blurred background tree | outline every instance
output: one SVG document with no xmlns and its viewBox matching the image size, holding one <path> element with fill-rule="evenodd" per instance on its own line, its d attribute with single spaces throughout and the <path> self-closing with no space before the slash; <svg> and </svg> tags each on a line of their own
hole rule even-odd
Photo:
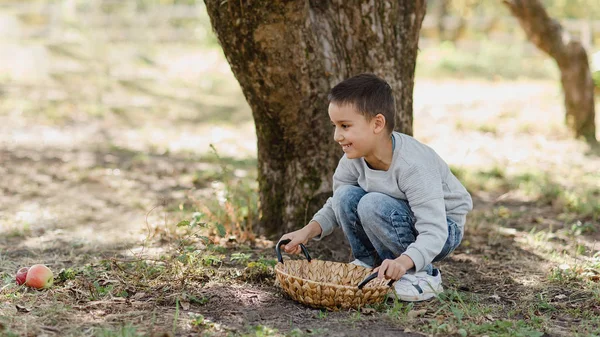
<svg viewBox="0 0 600 337">
<path fill-rule="evenodd" d="M 525 31 L 528 39 L 535 45 L 555 60 L 560 72 L 561 83 L 563 88 L 565 105 L 565 120 L 575 137 L 581 137 L 592 144 L 596 144 L 594 90 L 594 84 L 589 67 L 588 54 L 594 52 L 595 35 L 594 31 L 600 31 L 600 4 L 579 0 L 574 1 L 556 0 L 536 1 L 504 1 Z M 506 18 L 501 22 L 501 16 L 507 16 L 501 8 L 503 1 L 447 0 L 429 0 L 430 12 L 437 22 L 438 39 L 455 43 L 462 38 L 467 38 L 467 26 L 471 25 L 470 30 L 484 39 L 498 30 L 507 31 Z M 549 17 L 560 19 L 579 19 L 576 21 L 564 21 L 565 28 Z M 548 9 L 547 14 L 544 5 Z"/>
<path fill-rule="evenodd" d="M 582 137 L 592 144 L 596 145 L 594 86 L 589 65 L 587 51 L 581 42 L 573 37 L 556 21 L 550 18 L 541 3 L 537 0 L 506 0 L 504 2 L 519 21 L 528 36 L 529 40 L 555 60 L 561 72 L 561 82 L 563 89 L 566 114 L 566 123 L 576 137 Z"/>
</svg>

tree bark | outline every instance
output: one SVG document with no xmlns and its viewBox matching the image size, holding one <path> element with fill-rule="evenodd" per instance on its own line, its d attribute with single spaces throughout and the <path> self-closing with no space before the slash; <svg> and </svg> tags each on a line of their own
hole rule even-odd
<svg viewBox="0 0 600 337">
<path fill-rule="evenodd" d="M 524 30 L 529 40 L 555 60 L 560 70 L 566 111 L 566 123 L 576 137 L 582 137 L 590 143 L 596 144 L 595 128 L 594 86 L 589 66 L 587 53 L 583 45 L 578 41 L 573 39 L 562 27 L 558 22 L 550 18 L 539 0 L 505 0 L 504 2 L 517 19 Z"/>
<path fill-rule="evenodd" d="M 260 226 L 267 235 L 276 235 L 304 226 L 332 192 L 332 175 L 342 154 L 341 149 L 334 141 L 327 110 L 327 95 L 331 87 L 348 77 L 364 72 L 372 72 L 387 80 L 394 90 L 397 108 L 397 130 L 412 135 L 412 98 L 419 31 L 425 12 L 425 0 L 375 1 L 358 0 L 350 1 L 321 1 L 317 0 L 293 1 L 239 1 L 205 0 L 211 23 L 231 67 L 253 112 L 258 142 L 258 173 L 261 216 Z"/>
</svg>

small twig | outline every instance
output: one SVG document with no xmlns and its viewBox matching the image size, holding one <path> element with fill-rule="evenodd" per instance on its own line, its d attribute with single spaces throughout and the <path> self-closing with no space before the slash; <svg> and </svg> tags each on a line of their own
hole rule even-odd
<svg viewBox="0 0 600 337">
<path fill-rule="evenodd" d="M 49 326 L 40 326 L 40 329 L 44 330 L 58 333 L 59 331 L 60 333 L 60 330 L 56 328 Z"/>
<path fill-rule="evenodd" d="M 0 294 L 5 289 L 12 285 L 12 283 L 9 283 L 7 284 L 1 288 L 0 289 Z"/>
</svg>

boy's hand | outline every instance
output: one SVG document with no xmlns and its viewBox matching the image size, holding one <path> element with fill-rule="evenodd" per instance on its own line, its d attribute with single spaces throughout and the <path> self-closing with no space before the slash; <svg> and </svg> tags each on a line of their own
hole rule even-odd
<svg viewBox="0 0 600 337">
<path fill-rule="evenodd" d="M 301 252 L 300 243 L 306 245 L 309 240 L 314 237 L 321 233 L 321 229 L 320 225 L 316 222 L 312 221 L 302 229 L 289 233 L 285 234 L 281 237 L 279 241 L 286 239 L 290 239 L 292 241 L 283 247 L 285 252 L 289 254 L 298 254 Z"/>
<path fill-rule="evenodd" d="M 374 272 L 378 272 L 378 278 L 382 278 L 396 280 L 400 279 L 406 272 L 407 270 L 399 261 L 391 259 L 385 259 L 381 265 L 374 270 Z"/>
<path fill-rule="evenodd" d="M 414 267 L 414 262 L 409 257 L 405 255 L 401 255 L 398 259 L 388 259 L 384 260 L 382 264 L 378 267 L 374 269 L 374 272 L 378 272 L 378 278 L 382 278 L 396 280 L 400 279 L 408 270 Z"/>
</svg>

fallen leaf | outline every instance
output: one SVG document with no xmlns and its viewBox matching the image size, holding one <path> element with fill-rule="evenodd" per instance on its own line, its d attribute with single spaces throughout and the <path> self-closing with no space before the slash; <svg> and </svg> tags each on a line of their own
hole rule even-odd
<svg viewBox="0 0 600 337">
<path fill-rule="evenodd" d="M 509 228 L 501 227 L 496 230 L 502 235 L 507 236 L 514 236 L 517 234 L 517 230 L 514 228 Z"/>
<path fill-rule="evenodd" d="M 422 309 L 420 310 L 412 310 L 407 314 L 408 318 L 413 319 L 417 317 L 425 314 L 426 313 L 426 309 Z"/>
<path fill-rule="evenodd" d="M 132 299 L 136 299 L 136 300 L 144 298 L 146 295 L 146 293 L 142 292 L 141 292 L 134 294 L 132 297 Z"/>
<path fill-rule="evenodd" d="M 16 304 L 18 305 L 15 305 L 18 312 L 20 312 L 27 313 L 31 311 L 31 310 L 23 306 Z"/>
<path fill-rule="evenodd" d="M 377 311 L 373 308 L 362 308 L 360 309 L 361 313 L 362 314 L 369 315 L 374 313 Z"/>
</svg>

